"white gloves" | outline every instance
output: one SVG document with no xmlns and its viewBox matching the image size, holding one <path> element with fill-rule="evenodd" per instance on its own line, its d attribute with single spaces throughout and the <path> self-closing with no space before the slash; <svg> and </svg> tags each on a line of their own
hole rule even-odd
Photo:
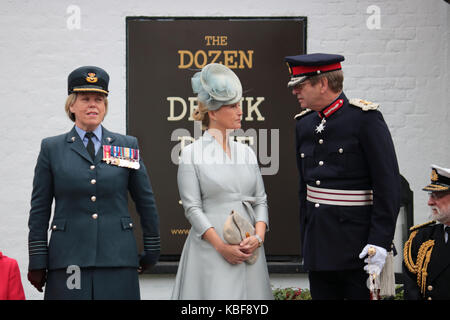
<svg viewBox="0 0 450 320">
<path fill-rule="evenodd" d="M 380 275 L 381 271 L 382 270 L 386 260 L 387 254 L 387 250 L 381 247 L 369 244 L 367 244 L 364 248 L 359 255 L 359 258 L 362 259 L 365 257 L 367 258 L 363 261 L 368 264 L 364 267 L 364 269 L 367 273 L 372 274 Z M 368 255 L 368 251 L 370 247 L 372 247 L 376 249 L 375 255 L 369 257 Z"/>
</svg>

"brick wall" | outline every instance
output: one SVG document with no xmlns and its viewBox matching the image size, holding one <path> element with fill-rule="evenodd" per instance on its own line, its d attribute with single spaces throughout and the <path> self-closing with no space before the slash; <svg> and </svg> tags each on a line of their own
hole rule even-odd
<svg viewBox="0 0 450 320">
<path fill-rule="evenodd" d="M 211 1 L 137 1 L 101 0 L 93 2 L 84 0 L 70 1 L 23 1 L 3 0 L 0 4 L 0 132 L 2 151 L 0 159 L 0 250 L 18 260 L 27 298 L 40 300 L 42 296 L 26 281 L 27 257 L 27 223 L 34 167 L 42 138 L 67 131 L 72 125 L 62 110 L 66 95 L 66 78 L 68 73 L 80 65 L 101 65 L 111 74 L 110 110 L 104 124 L 111 130 L 125 133 L 126 77 L 125 60 L 126 49 L 125 17 L 130 16 L 304 16 L 308 17 L 307 42 L 308 52 L 330 52 L 344 55 L 345 90 L 348 97 L 357 97 L 378 102 L 392 133 L 401 170 L 415 194 L 415 222 L 419 223 L 427 220 L 426 194 L 420 190 L 429 180 L 429 164 L 434 163 L 450 167 L 449 108 L 449 29 L 450 6 L 442 0 L 432 0 L 314 1 L 290 0 L 266 1 L 235 0 L 223 1 L 220 5 Z M 79 28 L 75 17 L 79 9 Z"/>
</svg>

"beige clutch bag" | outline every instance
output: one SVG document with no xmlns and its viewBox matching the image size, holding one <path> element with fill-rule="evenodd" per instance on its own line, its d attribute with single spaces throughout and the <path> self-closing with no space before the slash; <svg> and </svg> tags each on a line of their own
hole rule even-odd
<svg viewBox="0 0 450 320">
<path fill-rule="evenodd" d="M 239 244 L 242 240 L 255 234 L 255 229 L 249 221 L 233 210 L 225 222 L 223 232 L 224 239 L 230 244 Z M 250 264 L 254 264 L 257 260 L 258 256 L 258 249 L 254 251 L 251 257 L 246 260 L 246 263 Z"/>
</svg>

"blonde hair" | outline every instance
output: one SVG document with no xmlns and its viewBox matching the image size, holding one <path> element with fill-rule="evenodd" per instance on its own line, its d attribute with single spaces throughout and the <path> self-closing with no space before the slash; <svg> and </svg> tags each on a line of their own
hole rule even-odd
<svg viewBox="0 0 450 320">
<path fill-rule="evenodd" d="M 78 94 L 76 93 L 72 93 L 67 97 L 65 105 L 65 111 L 69 118 L 72 122 L 75 122 L 75 114 L 70 111 L 70 107 L 74 104 L 78 96 Z M 105 116 L 106 116 L 108 109 L 108 102 L 106 94 L 105 96 L 104 94 L 105 112 Z"/>
<path fill-rule="evenodd" d="M 311 85 L 316 85 L 323 78 L 327 78 L 329 87 L 333 92 L 337 93 L 343 90 L 343 82 L 344 78 L 342 70 L 334 70 L 336 71 L 332 71 L 328 72 L 309 78 Z"/>
<path fill-rule="evenodd" d="M 208 129 L 210 122 L 210 120 L 208 112 L 209 111 L 207 107 L 201 102 L 199 100 L 198 105 L 198 106 L 194 111 L 192 116 L 195 121 L 201 121 L 202 123 L 202 129 L 204 130 Z"/>
</svg>

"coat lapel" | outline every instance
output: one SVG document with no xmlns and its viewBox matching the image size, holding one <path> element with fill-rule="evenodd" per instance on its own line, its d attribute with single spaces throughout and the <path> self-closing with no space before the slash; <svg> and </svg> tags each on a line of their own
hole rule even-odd
<svg viewBox="0 0 450 320">
<path fill-rule="evenodd" d="M 69 147 L 75 152 L 77 153 L 91 163 L 93 163 L 93 162 L 87 150 L 82 141 L 82 140 L 75 129 L 75 125 L 67 135 L 65 140 L 72 145 Z"/>
<path fill-rule="evenodd" d="M 431 255 L 430 264 L 428 269 L 428 273 L 430 276 L 430 282 L 435 278 L 450 265 L 450 247 L 445 243 L 444 236 L 444 227 L 440 224 L 435 227 L 433 237 L 435 244 Z"/>
</svg>

